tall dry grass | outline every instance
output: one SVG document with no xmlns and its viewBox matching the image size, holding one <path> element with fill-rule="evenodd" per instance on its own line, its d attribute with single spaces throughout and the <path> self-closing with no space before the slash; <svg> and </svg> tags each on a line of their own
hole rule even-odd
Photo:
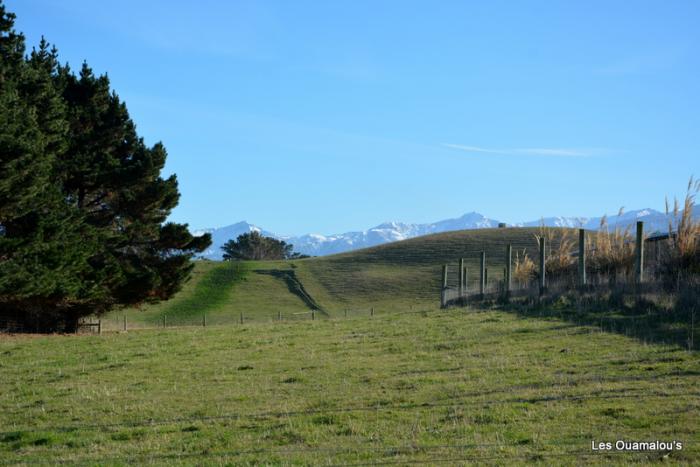
<svg viewBox="0 0 700 467">
<path fill-rule="evenodd" d="M 669 234 L 666 253 L 661 259 L 660 270 L 667 285 L 672 285 L 676 288 L 680 286 L 681 282 L 697 279 L 697 275 L 700 274 L 700 221 L 693 218 L 696 197 L 700 190 L 700 181 L 691 177 L 688 183 L 682 211 L 677 198 L 674 198 L 673 211 L 669 209 L 668 199 L 666 199 L 666 213 L 669 219 Z"/>
<path fill-rule="evenodd" d="M 571 254 L 576 250 L 577 240 L 575 230 L 571 229 L 555 229 L 545 226 L 543 222 L 540 226 L 538 234 L 534 235 L 538 245 L 541 238 L 545 238 L 545 266 L 547 274 L 553 279 L 560 279 L 569 277 L 576 271 L 576 258 Z"/>
<path fill-rule="evenodd" d="M 559 300 L 571 291 L 576 293 L 576 305 L 579 309 L 604 310 L 625 310 L 626 314 L 642 313 L 649 320 L 659 319 L 663 322 L 694 329 L 695 317 L 700 308 L 700 219 L 693 216 L 697 197 L 700 192 L 700 181 L 691 177 L 682 203 L 675 199 L 671 210 L 667 199 L 666 212 L 669 220 L 667 240 L 657 239 L 646 244 L 653 249 L 645 257 L 645 271 L 642 285 L 637 283 L 635 275 L 636 240 L 633 230 L 633 224 L 626 227 L 610 226 L 606 215 L 601 219 L 598 231 L 588 233 L 585 255 L 588 287 L 578 290 L 570 279 L 578 279 L 577 257 L 578 241 L 575 229 L 553 229 L 542 225 L 534 238 L 539 242 L 543 237 L 547 244 L 546 250 L 547 286 L 548 295 Z M 515 251 L 512 276 L 520 288 L 532 286 L 539 275 L 536 249 L 531 259 L 526 250 Z M 624 215 L 624 209 L 620 209 L 618 216 Z M 541 304 L 539 300 L 526 303 Z M 531 294 L 537 290 L 531 287 Z"/>
<path fill-rule="evenodd" d="M 605 276 L 611 280 L 615 280 L 619 276 L 628 276 L 632 273 L 635 257 L 635 240 L 632 235 L 630 226 L 623 229 L 616 226 L 611 232 L 607 216 L 603 216 L 601 220 L 599 230 L 592 234 L 592 241 L 588 242 L 586 252 L 588 269 L 593 274 Z M 618 212 L 618 216 L 625 214 L 622 207 Z"/>
<path fill-rule="evenodd" d="M 528 286 L 537 276 L 536 265 L 528 255 L 526 249 L 523 249 L 522 252 L 515 250 L 515 257 L 513 261 L 513 278 L 519 286 L 521 288 Z"/>
</svg>

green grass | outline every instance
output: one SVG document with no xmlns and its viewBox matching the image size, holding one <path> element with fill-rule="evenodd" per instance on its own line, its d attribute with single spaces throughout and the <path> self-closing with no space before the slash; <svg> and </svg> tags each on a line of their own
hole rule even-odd
<svg viewBox="0 0 700 467">
<path fill-rule="evenodd" d="M 666 346 L 644 344 L 632 339 L 551 318 L 523 318 L 511 313 L 432 309 L 417 313 L 380 313 L 375 316 L 310 321 L 144 330 L 95 336 L 0 336 L 0 463 L 63 463 L 83 465 L 159 465 L 350 464 L 379 462 L 436 464 L 443 463 L 574 465 L 585 463 L 600 465 L 660 461 L 664 453 L 591 453 L 590 441 L 677 439 L 686 447 L 667 456 L 672 464 L 692 464 L 699 458 L 700 370 L 697 354 Z"/>
<path fill-rule="evenodd" d="M 173 299 L 158 304 L 114 312 L 102 318 L 105 329 L 120 329 L 122 315 L 127 314 L 131 331 L 100 336 L 0 336 L 0 463 L 59 463 L 95 465 L 156 464 L 237 465 L 409 463 L 429 464 L 446 463 L 577 465 L 584 462 L 600 465 L 660 462 L 665 453 L 602 453 L 589 450 L 591 441 L 641 440 L 681 440 L 686 448 L 667 457 L 674 464 L 691 464 L 699 458 L 700 366 L 697 353 L 654 342 L 653 337 L 620 328 L 631 316 L 604 309 L 589 316 L 570 304 L 558 302 L 548 308 L 482 312 L 466 309 L 438 310 L 441 265 L 466 258 L 472 284 L 475 279 L 479 251 L 486 251 L 490 271 L 502 269 L 506 244 L 536 252 L 535 229 L 489 229 L 433 235 L 334 256 L 290 261 L 226 263 L 197 262 L 192 278 Z M 165 315 L 171 326 L 198 325 L 158 329 Z"/>
<path fill-rule="evenodd" d="M 526 249 L 532 256 L 537 247 L 534 236 L 539 230 L 535 228 L 511 228 L 468 230 L 444 233 L 420 237 L 338 255 L 312 259 L 298 262 L 299 276 L 309 291 L 332 313 L 338 314 L 345 308 L 366 308 L 372 306 L 390 311 L 404 309 L 410 306 L 421 306 L 432 305 L 439 301 L 441 282 L 441 266 L 447 263 L 453 273 L 449 275 L 450 285 L 456 285 L 459 258 L 465 259 L 470 287 L 476 287 L 480 251 L 485 251 L 491 278 L 495 280 L 501 277 L 505 262 L 506 246 L 511 243 L 516 250 Z"/>
<path fill-rule="evenodd" d="M 232 289 L 237 282 L 245 279 L 245 268 L 237 267 L 223 267 L 210 263 L 203 263 L 194 270 L 197 277 L 193 279 L 194 284 L 173 300 L 160 303 L 152 307 L 146 315 L 146 320 L 154 324 L 159 323 L 163 315 L 167 315 L 168 320 L 174 324 L 189 321 L 192 317 L 206 313 L 211 313 L 225 306 Z"/>
<path fill-rule="evenodd" d="M 449 264 L 452 272 L 450 279 L 455 286 L 457 261 L 462 256 L 470 272 L 470 286 L 474 291 L 479 253 L 485 250 L 491 279 L 499 280 L 504 263 L 506 247 L 511 244 L 518 250 L 527 249 L 532 255 L 537 249 L 535 240 L 536 228 L 507 228 L 458 231 L 426 236 L 333 256 L 290 261 L 224 262 L 196 261 L 193 279 L 172 300 L 138 309 L 120 310 L 103 317 L 104 328 L 114 330 L 122 328 L 122 315 L 127 314 L 129 326 L 138 328 L 162 326 L 164 316 L 170 326 L 194 325 L 201 326 L 205 314 L 207 324 L 234 324 L 239 322 L 242 313 L 245 322 L 271 322 L 281 315 L 284 320 L 309 320 L 314 309 L 318 318 L 369 315 L 372 308 L 379 313 L 413 310 L 434 306 L 439 302 L 442 264 Z M 693 320 L 681 313 L 657 312 L 623 308 L 613 302 L 581 305 L 575 299 L 550 307 L 514 306 L 513 309 L 527 315 L 551 314 L 579 323 L 593 325 L 651 342 L 673 343 L 685 347 L 700 346 L 700 325 L 700 319 L 695 319 L 693 332 L 690 325 Z"/>
<path fill-rule="evenodd" d="M 175 297 L 170 300 L 151 305 L 124 310 L 116 310 L 102 317 L 105 329 L 110 330 L 122 329 L 124 314 L 128 319 L 128 326 L 140 328 L 162 326 L 164 317 L 168 326 L 201 325 L 205 314 L 207 324 L 230 324 L 239 322 L 241 312 L 245 321 L 268 321 L 277 317 L 277 311 L 284 311 L 287 319 L 304 316 L 311 309 L 295 291 L 290 291 L 289 277 L 294 271 L 289 262 L 279 261 L 241 262 L 232 263 L 224 262 L 198 261 L 191 279 Z"/>
<path fill-rule="evenodd" d="M 367 314 L 372 306 L 378 311 L 396 311 L 435 305 L 439 301 L 442 265 L 448 263 L 454 273 L 460 256 L 465 258 L 472 288 L 476 283 L 479 251 L 486 251 L 491 278 L 497 280 L 503 268 L 506 246 L 512 244 L 521 250 L 536 251 L 535 228 L 469 230 L 431 235 L 332 256 L 290 261 L 266 261 L 233 263 L 197 261 L 193 280 L 170 301 L 137 309 L 115 311 L 103 318 L 107 328 L 116 329 L 121 326 L 121 316 L 125 313 L 131 326 L 150 327 L 162 324 L 164 314 L 172 325 L 197 325 L 202 323 L 202 316 L 206 313 L 208 322 L 222 324 L 238 322 L 242 312 L 246 320 L 270 321 L 281 313 L 285 319 L 308 319 L 311 309 L 320 309 L 319 316 L 344 316 L 346 309 L 352 314 Z M 450 282 L 457 281 L 455 273 L 450 275 Z"/>
</svg>

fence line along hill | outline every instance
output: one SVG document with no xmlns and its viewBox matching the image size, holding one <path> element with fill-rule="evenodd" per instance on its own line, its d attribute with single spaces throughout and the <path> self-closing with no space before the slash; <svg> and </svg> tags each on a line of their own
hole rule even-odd
<svg viewBox="0 0 700 467">
<path fill-rule="evenodd" d="M 486 251 L 494 275 L 504 267 L 503 249 L 510 243 L 520 251 L 524 250 L 536 254 L 538 228 L 495 228 L 458 231 L 430 235 L 331 256 L 285 261 L 262 261 L 228 262 L 197 261 L 192 280 L 170 301 L 140 308 L 116 311 L 104 318 L 107 329 L 121 327 L 123 316 L 127 314 L 129 326 L 142 327 L 162 326 L 164 319 L 167 325 L 199 325 L 205 313 L 208 324 L 223 324 L 244 321 L 268 321 L 281 315 L 285 319 L 307 319 L 315 309 L 319 317 L 369 312 L 373 306 L 377 312 L 395 312 L 436 306 L 441 289 L 440 270 L 444 263 L 463 257 L 471 280 L 477 279 L 480 250 Z M 556 234 L 566 229 L 551 229 Z"/>
</svg>

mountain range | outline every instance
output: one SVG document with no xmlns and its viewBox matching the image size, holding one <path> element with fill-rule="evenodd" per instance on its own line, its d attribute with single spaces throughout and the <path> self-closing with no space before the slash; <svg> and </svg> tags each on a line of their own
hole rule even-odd
<svg viewBox="0 0 700 467">
<path fill-rule="evenodd" d="M 242 234 L 258 230 L 262 235 L 283 240 L 294 245 L 294 251 L 313 256 L 324 256 L 430 234 L 459 230 L 497 227 L 501 221 L 489 218 L 476 212 L 470 212 L 460 217 L 426 224 L 414 224 L 398 222 L 387 222 L 366 230 L 331 235 L 309 234 L 298 236 L 286 236 L 277 234 L 245 221 L 218 228 L 206 229 L 193 232 L 196 236 L 206 232 L 212 234 L 212 246 L 200 255 L 206 259 L 218 260 L 222 258 L 221 247 L 227 240 L 236 238 Z M 638 221 L 644 221 L 646 233 L 664 232 L 668 230 L 669 216 L 659 211 L 648 208 L 626 212 L 621 215 L 607 216 L 608 224 L 611 229 L 618 227 L 623 229 L 633 225 Z M 511 227 L 534 227 L 539 226 L 583 228 L 593 230 L 600 228 L 602 217 L 567 217 L 557 216 L 521 223 L 505 223 Z M 694 206 L 693 218 L 700 218 L 700 206 Z"/>
</svg>

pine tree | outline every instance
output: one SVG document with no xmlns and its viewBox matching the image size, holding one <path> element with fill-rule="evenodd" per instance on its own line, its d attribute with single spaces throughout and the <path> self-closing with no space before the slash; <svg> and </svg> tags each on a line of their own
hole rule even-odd
<svg viewBox="0 0 700 467">
<path fill-rule="evenodd" d="M 36 158 L 43 148 L 35 113 L 20 97 L 19 86 L 26 73 L 26 68 L 23 58 L 25 49 L 24 37 L 13 30 L 14 15 L 6 12 L 5 8 L 0 2 L 0 224 L 5 231 L 7 223 L 11 218 L 27 213 L 35 203 L 35 199 L 40 196 L 44 184 L 48 175 L 48 165 L 47 160 Z"/>
<path fill-rule="evenodd" d="M 139 136 L 123 102 L 111 90 L 107 76 L 95 76 L 86 64 L 76 77 L 68 67 L 58 64 L 57 51 L 44 40 L 25 58 L 25 38 L 13 30 L 14 15 L 8 13 L 0 0 L 0 327 L 9 318 L 27 329 L 54 330 L 73 330 L 80 317 L 109 310 L 113 307 L 169 298 L 187 279 L 192 268 L 191 258 L 210 244 L 210 236 L 193 237 L 185 225 L 165 222 L 179 198 L 175 176 L 164 179 L 159 175 L 166 161 L 166 151 L 161 143 L 148 148 Z"/>
<path fill-rule="evenodd" d="M 64 195 L 69 202 L 83 213 L 86 223 L 96 230 L 101 245 L 99 254 L 94 258 L 94 280 L 103 286 L 114 303 L 107 301 L 89 304 L 95 310 L 105 309 L 114 304 L 125 305 L 138 303 L 148 300 L 167 299 L 180 288 L 193 266 L 190 260 L 193 254 L 203 251 L 210 243 L 210 236 L 193 237 L 185 225 L 165 222 L 170 212 L 180 200 L 175 174 L 164 180 L 160 175 L 168 154 L 160 142 L 149 148 L 138 135 L 125 105 L 111 89 L 107 76 L 96 76 L 85 63 L 78 76 L 67 74 L 64 93 L 69 123 L 69 146 L 64 156 L 59 158 L 58 172 L 63 182 Z"/>
<path fill-rule="evenodd" d="M 5 11 L 4 6 L 0 4 L 0 135 L 0 316 L 30 328 L 54 329 L 56 322 L 64 320 L 62 306 L 66 298 L 76 299 L 84 286 L 78 277 L 87 267 L 89 240 L 80 230 L 80 222 L 73 217 L 62 201 L 60 189 L 52 174 L 53 163 L 67 129 L 63 120 L 61 100 L 54 90 L 50 75 L 28 64 L 24 59 L 24 37 L 12 31 L 14 16 Z"/>
</svg>

